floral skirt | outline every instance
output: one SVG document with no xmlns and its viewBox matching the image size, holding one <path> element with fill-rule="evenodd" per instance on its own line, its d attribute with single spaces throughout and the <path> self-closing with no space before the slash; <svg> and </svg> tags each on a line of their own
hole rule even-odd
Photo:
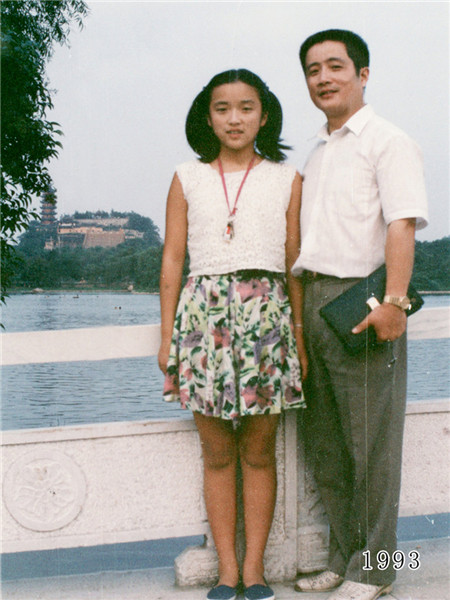
<svg viewBox="0 0 450 600">
<path fill-rule="evenodd" d="M 244 271 L 228 275 L 190 277 L 182 291 L 177 310 L 163 394 L 165 401 L 180 401 L 182 407 L 210 416 L 233 420 L 242 416 L 280 413 L 282 409 L 304 407 L 301 383 L 301 375 L 284 275 L 262 271 Z"/>
</svg>

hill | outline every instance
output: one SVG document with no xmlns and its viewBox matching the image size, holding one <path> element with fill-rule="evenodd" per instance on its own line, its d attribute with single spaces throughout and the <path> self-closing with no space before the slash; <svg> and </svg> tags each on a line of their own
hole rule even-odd
<svg viewBox="0 0 450 600">
<path fill-rule="evenodd" d="M 111 219 L 126 219 L 126 225 L 136 231 L 142 231 L 144 235 L 125 240 L 114 247 L 88 247 L 63 245 L 45 250 L 49 232 L 38 222 L 33 223 L 30 228 L 21 238 L 18 248 L 19 262 L 13 282 L 13 287 L 24 289 L 42 288 L 49 289 L 79 288 L 84 289 L 126 289 L 130 286 L 137 290 L 157 292 L 159 288 L 160 269 L 163 245 L 157 228 L 150 219 L 133 213 L 77 213 L 70 217 L 62 217 L 61 224 L 76 223 L 78 227 L 83 222 L 102 221 L 104 227 L 125 227 L 123 222 L 120 226 Z M 439 240 L 428 242 L 416 242 L 415 264 L 412 281 L 416 288 L 423 291 L 450 291 L 450 236 Z"/>
<path fill-rule="evenodd" d="M 70 216 L 65 215 L 59 220 L 46 225 L 39 221 L 32 222 L 30 227 L 21 237 L 17 249 L 17 253 L 19 260 L 12 283 L 13 288 L 32 289 L 37 287 L 45 289 L 88 288 L 126 289 L 130 286 L 147 291 L 157 291 L 159 287 L 159 276 L 162 251 L 162 243 L 158 229 L 150 218 L 133 213 L 99 212 L 93 213 L 76 213 Z"/>
</svg>

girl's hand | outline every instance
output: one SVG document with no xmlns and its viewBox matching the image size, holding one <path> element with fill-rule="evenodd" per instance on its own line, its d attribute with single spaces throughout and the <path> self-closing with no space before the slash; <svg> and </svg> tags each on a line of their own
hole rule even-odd
<svg viewBox="0 0 450 600">
<path fill-rule="evenodd" d="M 162 343 L 159 350 L 158 355 L 158 365 L 161 371 L 165 374 L 166 374 L 167 370 L 167 366 L 169 357 L 170 347 L 170 343 Z"/>
<path fill-rule="evenodd" d="M 304 344 L 303 333 L 301 328 L 296 328 L 295 335 L 298 355 L 301 368 L 302 381 L 306 380 L 308 369 L 308 360 L 305 346 Z"/>
<path fill-rule="evenodd" d="M 304 382 L 307 377 L 308 371 L 308 361 L 307 357 L 306 352 L 305 353 L 300 355 L 299 357 L 301 368 L 301 372 L 302 382 L 303 380 Z"/>
</svg>

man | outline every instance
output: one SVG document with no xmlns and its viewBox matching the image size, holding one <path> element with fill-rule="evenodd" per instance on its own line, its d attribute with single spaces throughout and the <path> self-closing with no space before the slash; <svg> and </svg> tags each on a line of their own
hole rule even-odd
<svg viewBox="0 0 450 600">
<path fill-rule="evenodd" d="M 329 565 L 325 572 L 297 580 L 296 591 L 334 591 L 329 600 L 373 600 L 389 592 L 395 576 L 391 557 L 395 550 L 406 390 L 406 296 L 413 265 L 415 229 L 427 225 L 427 212 L 421 155 L 417 145 L 401 130 L 378 116 L 364 101 L 364 92 L 369 76 L 369 53 L 366 43 L 354 33 L 343 30 L 328 30 L 309 37 L 301 47 L 300 57 L 312 101 L 327 116 L 327 123 L 318 135 L 319 141 L 305 166 L 301 218 L 302 248 L 292 272 L 304 281 L 304 331 L 309 363 L 305 393 L 308 405 L 305 426 L 307 450 L 314 464 L 315 475 L 330 525 Z M 379 343 L 374 347 L 368 345 L 360 355 L 350 356 L 319 314 L 319 309 L 384 263 L 387 271 L 386 297 L 352 332 L 374 327 Z M 379 551 L 385 551 L 391 560 L 388 569 L 380 558 Z"/>
</svg>

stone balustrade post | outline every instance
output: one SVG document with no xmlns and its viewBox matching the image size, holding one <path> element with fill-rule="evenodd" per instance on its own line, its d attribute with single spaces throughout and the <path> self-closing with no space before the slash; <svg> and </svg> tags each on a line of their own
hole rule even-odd
<svg viewBox="0 0 450 600">
<path fill-rule="evenodd" d="M 324 508 L 313 476 L 312 467 L 305 454 L 302 414 L 298 418 L 298 506 L 297 551 L 297 569 L 299 573 L 308 573 L 323 569 L 327 567 L 329 536 L 329 528 Z"/>
</svg>

